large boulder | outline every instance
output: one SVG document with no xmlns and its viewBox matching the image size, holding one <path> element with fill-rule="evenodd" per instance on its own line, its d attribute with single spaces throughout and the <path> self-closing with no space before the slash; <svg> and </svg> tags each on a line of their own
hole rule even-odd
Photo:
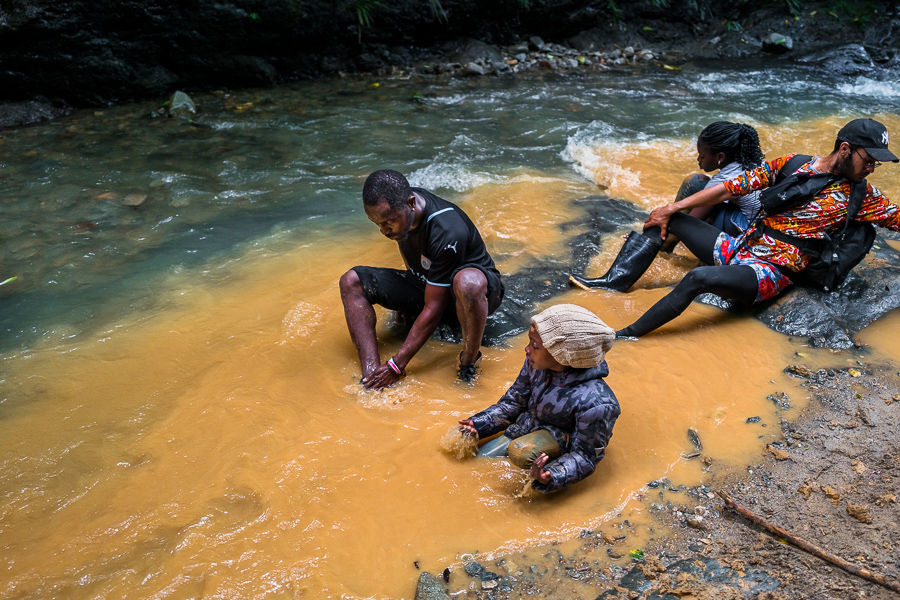
<svg viewBox="0 0 900 600">
<path fill-rule="evenodd" d="M 774 330 L 789 335 L 807 339 L 810 346 L 844 349 L 854 345 L 853 335 L 890 311 L 900 306 L 900 253 L 888 244 L 885 236 L 879 234 L 873 248 L 862 263 L 855 268 L 842 285 L 829 293 L 815 288 L 796 286 L 770 303 L 754 306 L 749 309 L 735 309 L 741 312 L 745 310 Z M 730 310 L 731 304 L 711 295 L 705 295 L 698 300 Z"/>
<path fill-rule="evenodd" d="M 797 62 L 811 64 L 833 74 L 847 76 L 854 76 L 872 73 L 875 69 L 875 65 L 865 48 L 859 44 L 847 44 L 842 46 L 830 47 L 808 53 L 797 58 Z"/>
</svg>

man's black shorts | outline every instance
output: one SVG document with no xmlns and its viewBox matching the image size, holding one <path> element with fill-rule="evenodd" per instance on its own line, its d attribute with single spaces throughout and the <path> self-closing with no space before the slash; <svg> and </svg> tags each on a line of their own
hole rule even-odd
<svg viewBox="0 0 900 600">
<path fill-rule="evenodd" d="M 411 271 L 386 268 L 359 266 L 353 267 L 362 285 L 366 298 L 371 304 L 375 304 L 410 315 L 418 315 L 424 308 L 424 296 L 426 284 Z M 488 285 L 487 293 L 488 307 L 488 314 L 492 314 L 499 306 L 504 296 L 504 287 L 498 275 L 494 272 L 486 271 L 477 265 L 463 265 L 454 271 L 453 277 L 465 268 L 477 268 L 486 276 Z M 455 296 L 453 301 L 447 305 L 442 321 L 456 321 Z"/>
</svg>

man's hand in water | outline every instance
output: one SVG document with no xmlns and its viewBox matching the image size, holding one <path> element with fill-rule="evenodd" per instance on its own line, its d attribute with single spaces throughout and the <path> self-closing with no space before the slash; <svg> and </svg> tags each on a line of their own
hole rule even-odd
<svg viewBox="0 0 900 600">
<path fill-rule="evenodd" d="M 543 468 L 549 460 L 548 454 L 542 453 L 533 463 L 530 469 L 530 476 L 536 481 L 545 485 L 551 482 L 551 473 L 548 471 L 544 471 Z"/>
<path fill-rule="evenodd" d="M 378 367 L 367 376 L 362 379 L 362 382 L 367 389 L 372 389 L 379 390 L 390 386 L 398 382 L 401 377 L 386 363 Z"/>
<path fill-rule="evenodd" d="M 652 227 L 660 227 L 661 231 L 661 237 L 664 241 L 667 235 L 667 231 L 669 220 L 672 214 L 677 211 L 675 205 L 671 203 L 663 206 L 658 207 L 651 212 L 643 227 L 644 231 Z"/>
</svg>

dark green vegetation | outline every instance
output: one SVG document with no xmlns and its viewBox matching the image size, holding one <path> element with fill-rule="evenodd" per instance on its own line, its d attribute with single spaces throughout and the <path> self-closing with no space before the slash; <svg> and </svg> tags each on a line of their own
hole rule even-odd
<svg viewBox="0 0 900 600">
<path fill-rule="evenodd" d="M 176 3 L 147 0 L 5 0 L 0 6 L 0 101 L 23 101 L 41 97 L 60 103 L 88 106 L 168 94 L 179 88 L 186 90 L 266 86 L 290 80 L 354 72 L 390 72 L 392 67 L 409 68 L 421 63 L 445 60 L 469 38 L 504 47 L 534 37 L 580 49 L 613 50 L 614 46 L 680 50 L 687 55 L 711 38 L 731 34 L 748 46 L 736 53 L 717 50 L 720 56 L 746 55 L 759 49 L 751 43 L 775 27 L 805 47 L 864 41 L 865 29 L 896 19 L 894 3 L 886 0 L 653 0 L 321 0 L 186 0 Z"/>
</svg>

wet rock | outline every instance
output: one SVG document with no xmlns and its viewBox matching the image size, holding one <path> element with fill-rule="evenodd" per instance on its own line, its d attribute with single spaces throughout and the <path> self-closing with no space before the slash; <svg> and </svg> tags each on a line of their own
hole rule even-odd
<svg viewBox="0 0 900 600">
<path fill-rule="evenodd" d="M 495 46 L 476 40 L 469 40 L 462 48 L 449 57 L 449 62 L 467 65 L 471 63 L 487 63 L 487 62 L 499 64 L 505 60 L 503 53 Z"/>
<path fill-rule="evenodd" d="M 688 438 L 695 447 L 697 451 L 702 450 L 702 445 L 698 434 L 696 430 L 692 428 L 689 428 L 688 433 Z"/>
<path fill-rule="evenodd" d="M 791 37 L 780 33 L 773 32 L 762 39 L 762 50 L 766 52 L 777 54 L 783 54 L 789 51 L 793 48 L 793 41 Z"/>
<path fill-rule="evenodd" d="M 814 373 L 808 367 L 801 365 L 792 365 L 785 368 L 784 372 L 795 376 L 804 378 L 808 378 L 812 377 Z"/>
<path fill-rule="evenodd" d="M 176 91 L 172 95 L 166 105 L 167 114 L 171 117 L 182 116 L 189 116 L 196 113 L 196 105 L 189 95 L 180 91 Z"/>
<path fill-rule="evenodd" d="M 873 522 L 867 505 L 857 504 L 847 502 L 847 513 L 852 517 L 863 523 L 870 524 Z"/>
<path fill-rule="evenodd" d="M 790 397 L 786 393 L 782 392 L 778 392 L 767 396 L 767 400 L 771 401 L 778 407 L 784 409 L 790 409 Z"/>
<path fill-rule="evenodd" d="M 531 36 L 529 39 L 529 47 L 537 51 L 546 51 L 547 47 L 543 39 L 537 36 Z"/>
<path fill-rule="evenodd" d="M 859 44 L 847 44 L 836 47 L 830 47 L 804 55 L 798 58 L 798 62 L 812 64 L 825 69 L 833 73 L 848 76 L 853 76 L 871 73 L 875 69 L 875 65 L 865 48 Z"/>
<path fill-rule="evenodd" d="M 487 570 L 479 563 L 474 561 L 465 564 L 464 567 L 465 571 L 470 577 L 477 578 L 484 582 L 496 580 L 501 577 L 497 574 Z"/>
<path fill-rule="evenodd" d="M 562 228 L 563 232 L 573 229 L 581 230 L 587 228 L 587 233 L 580 234 L 571 240 L 572 252 L 574 264 L 574 272 L 583 273 L 592 257 L 600 252 L 603 236 L 613 233 L 617 234 L 635 223 L 644 221 L 648 214 L 625 201 L 613 199 L 607 196 L 598 195 L 584 198 L 574 201 L 575 206 L 583 208 L 585 214 L 577 220 L 563 224 Z"/>
<path fill-rule="evenodd" d="M 755 417 L 750 417 L 746 419 L 745 423 L 749 424 L 758 423 L 761 421 L 761 417 L 757 416 L 753 416 Z"/>
<path fill-rule="evenodd" d="M 25 126 L 56 118 L 68 112 L 67 108 L 60 106 L 55 106 L 47 100 L 34 100 L 26 102 L 0 102 L 0 128 Z"/>
<path fill-rule="evenodd" d="M 643 597 L 652 598 L 682 598 L 686 597 L 721 598 L 744 598 L 745 594 L 736 590 L 746 590 L 746 597 L 759 597 L 778 588 L 781 583 L 763 571 L 747 568 L 744 572 L 723 565 L 717 561 L 708 557 L 698 556 L 674 562 L 662 571 L 653 570 L 652 574 L 653 579 L 648 578 L 644 571 L 646 567 L 638 565 L 622 578 L 618 586 L 599 595 L 596 600 L 606 600 Z M 708 583 L 720 586 L 717 590 L 698 595 L 697 583 Z"/>
<path fill-rule="evenodd" d="M 444 589 L 440 579 L 437 577 L 427 572 L 422 572 L 419 577 L 414 598 L 416 600 L 450 600 L 449 596 Z"/>
<path fill-rule="evenodd" d="M 486 69 L 480 65 L 473 62 L 471 62 L 466 64 L 462 71 L 462 75 L 467 76 L 482 76 L 486 74 Z"/>
</svg>

